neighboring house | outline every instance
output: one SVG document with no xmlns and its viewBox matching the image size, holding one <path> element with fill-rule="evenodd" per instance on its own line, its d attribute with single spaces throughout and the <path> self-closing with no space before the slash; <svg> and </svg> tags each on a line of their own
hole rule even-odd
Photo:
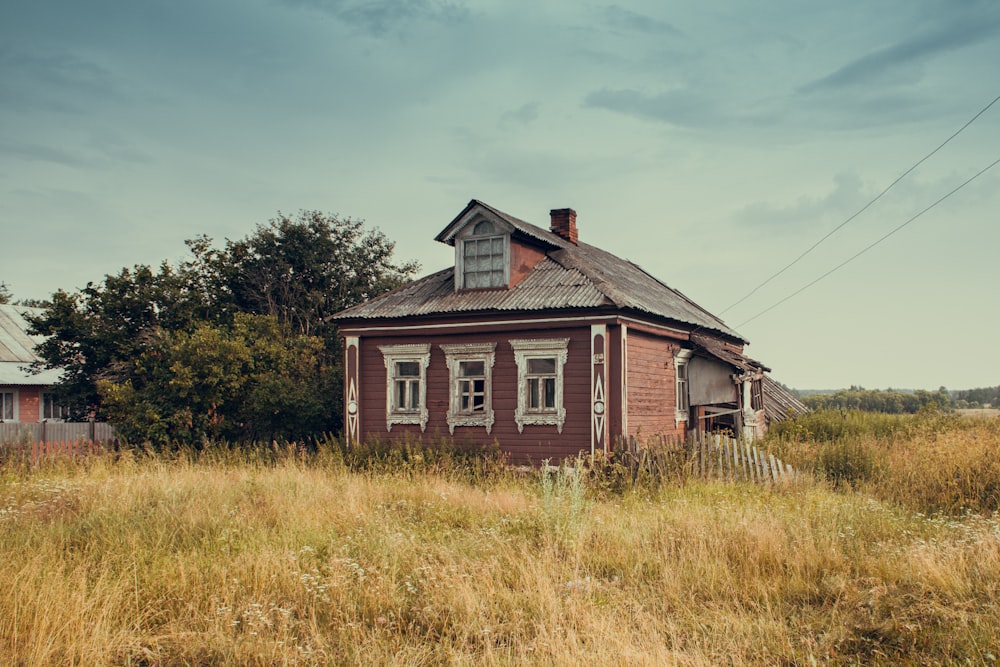
<svg viewBox="0 0 1000 667">
<path fill-rule="evenodd" d="M 0 422 L 35 423 L 42 421 L 62 421 L 65 417 L 63 408 L 57 404 L 47 390 L 58 381 L 61 370 L 46 370 L 33 375 L 26 367 L 39 359 L 33 349 L 44 337 L 28 335 L 29 325 L 24 315 L 38 315 L 42 313 L 42 309 L 0 304 Z"/>
<path fill-rule="evenodd" d="M 633 263 L 579 241 L 574 210 L 551 210 L 550 230 L 539 228 L 473 199 L 435 239 L 455 247 L 455 265 L 332 316 L 345 340 L 345 432 L 352 441 L 374 438 L 434 438 L 452 435 L 458 443 L 489 444 L 495 442 L 514 459 L 538 461 L 614 449 L 624 436 L 683 435 L 692 430 L 728 429 L 751 438 L 764 432 L 767 422 L 804 407 L 764 374 L 770 369 L 742 354 L 747 341 L 725 323 Z"/>
</svg>

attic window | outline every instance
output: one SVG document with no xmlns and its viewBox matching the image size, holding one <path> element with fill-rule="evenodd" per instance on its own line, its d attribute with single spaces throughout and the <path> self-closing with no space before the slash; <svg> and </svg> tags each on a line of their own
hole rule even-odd
<svg viewBox="0 0 1000 667">
<path fill-rule="evenodd" d="M 459 242 L 458 262 L 461 279 L 460 289 L 474 289 L 493 288 L 506 286 L 508 281 L 508 264 L 507 257 L 509 244 L 507 236 L 492 222 L 484 220 L 476 223 L 469 234 Z"/>
</svg>

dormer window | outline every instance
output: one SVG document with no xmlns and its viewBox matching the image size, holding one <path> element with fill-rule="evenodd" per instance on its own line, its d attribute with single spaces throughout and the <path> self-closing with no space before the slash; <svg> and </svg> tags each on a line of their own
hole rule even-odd
<svg viewBox="0 0 1000 667">
<path fill-rule="evenodd" d="M 473 225 L 471 231 L 459 241 L 460 249 L 458 255 L 460 265 L 458 274 L 461 278 L 460 289 L 477 289 L 503 287 L 507 285 L 509 280 L 508 258 L 509 236 L 491 221 L 481 220 Z"/>
</svg>

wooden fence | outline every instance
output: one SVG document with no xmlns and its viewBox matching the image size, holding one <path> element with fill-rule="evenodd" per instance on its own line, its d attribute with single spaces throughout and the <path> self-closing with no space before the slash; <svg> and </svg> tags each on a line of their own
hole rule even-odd
<svg viewBox="0 0 1000 667">
<path fill-rule="evenodd" d="M 43 458 L 54 457 L 76 457 L 103 451 L 116 443 L 116 436 L 111 425 L 103 422 L 62 422 L 16 423 L 5 422 L 0 424 L 0 458 L 18 457 L 36 462 Z"/>
<path fill-rule="evenodd" d="M 677 478 L 679 482 L 689 478 L 718 479 L 759 483 L 771 483 L 792 480 L 797 474 L 793 467 L 747 441 L 723 434 L 697 434 L 686 439 L 658 436 L 641 442 L 631 436 L 615 454 L 616 461 L 627 468 L 635 480 L 642 476 L 654 476 L 658 478 Z"/>
</svg>

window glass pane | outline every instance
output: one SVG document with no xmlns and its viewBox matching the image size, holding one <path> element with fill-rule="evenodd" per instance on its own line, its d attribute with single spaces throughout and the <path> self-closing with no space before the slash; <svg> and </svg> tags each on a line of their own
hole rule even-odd
<svg viewBox="0 0 1000 667">
<path fill-rule="evenodd" d="M 528 383 L 528 389 L 529 409 L 537 409 L 540 407 L 539 402 L 539 378 L 529 378 Z"/>
<path fill-rule="evenodd" d="M 485 365 L 483 361 L 462 361 L 460 364 L 460 375 L 463 377 L 474 377 L 483 376 L 485 372 Z M 481 381 L 477 382 L 481 385 Z"/>
<path fill-rule="evenodd" d="M 547 409 L 555 409 L 555 378 L 544 378 L 544 389 L 543 406 Z"/>
<path fill-rule="evenodd" d="M 491 222 L 487 221 L 479 221 L 475 226 L 473 232 L 474 235 L 487 235 L 494 234 L 495 230 L 494 226 Z"/>
<path fill-rule="evenodd" d="M 528 360 L 528 372 L 531 374 L 555 374 L 556 370 L 556 360 L 553 358 L 533 358 Z"/>
<path fill-rule="evenodd" d="M 400 409 L 405 408 L 406 382 L 402 380 L 395 383 L 396 390 L 395 395 L 395 408 Z"/>
<path fill-rule="evenodd" d="M 476 252 L 476 241 L 464 241 L 463 244 L 464 252 L 464 256 L 467 257 L 475 256 Z"/>
<path fill-rule="evenodd" d="M 409 401 L 409 407 L 414 410 L 418 409 L 420 404 L 419 399 L 419 381 L 409 381 L 409 388 L 410 392 Z"/>
<path fill-rule="evenodd" d="M 0 403 L 2 403 L 2 411 L 0 411 L 0 418 L 7 420 L 13 420 L 14 416 L 13 411 L 13 393 L 0 393 Z"/>
<path fill-rule="evenodd" d="M 497 254 L 492 256 L 490 268 L 495 271 L 500 270 L 501 274 L 504 267 L 502 254 Z"/>
<path fill-rule="evenodd" d="M 413 361 L 403 361 L 399 362 L 396 362 L 396 377 L 419 377 L 420 371 L 419 362 Z"/>
<path fill-rule="evenodd" d="M 677 378 L 680 380 L 687 380 L 687 364 L 680 364 L 677 368 Z"/>
<path fill-rule="evenodd" d="M 503 256 L 504 245 L 504 241 L 503 237 L 499 237 L 490 240 L 491 246 L 491 254 L 496 255 Z"/>
</svg>

